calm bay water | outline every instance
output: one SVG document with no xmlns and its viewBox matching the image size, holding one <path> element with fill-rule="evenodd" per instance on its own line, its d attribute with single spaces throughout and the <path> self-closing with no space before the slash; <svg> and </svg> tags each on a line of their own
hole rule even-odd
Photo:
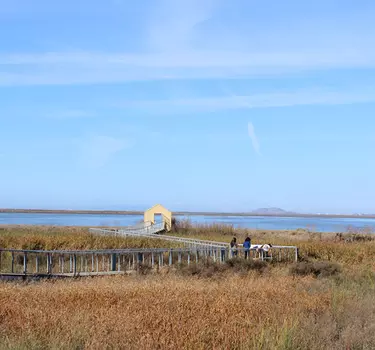
<svg viewBox="0 0 375 350">
<path fill-rule="evenodd" d="M 322 232 L 346 232 L 349 227 L 357 229 L 369 229 L 375 232 L 375 219 L 353 218 L 308 218 L 294 217 L 290 218 L 280 217 L 246 217 L 224 216 L 191 216 L 187 217 L 176 217 L 179 218 L 189 218 L 192 223 L 215 223 L 230 224 L 239 227 L 258 229 L 274 230 L 295 229 L 302 228 Z M 142 216 L 138 215 L 110 215 L 76 214 L 44 214 L 24 213 L 20 214 L 16 213 L 0 213 L 0 225 L 16 224 L 33 225 L 77 226 L 124 226 L 133 225 L 142 221 Z"/>
</svg>

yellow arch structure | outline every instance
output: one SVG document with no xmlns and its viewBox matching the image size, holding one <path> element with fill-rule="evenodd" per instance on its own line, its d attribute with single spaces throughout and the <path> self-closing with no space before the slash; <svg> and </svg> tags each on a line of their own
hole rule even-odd
<svg viewBox="0 0 375 350">
<path fill-rule="evenodd" d="M 161 215 L 166 230 L 170 232 L 172 225 L 172 212 L 171 212 L 161 205 L 159 204 L 158 204 L 145 211 L 144 216 L 144 221 L 145 223 L 150 222 L 155 225 L 155 215 Z"/>
</svg>

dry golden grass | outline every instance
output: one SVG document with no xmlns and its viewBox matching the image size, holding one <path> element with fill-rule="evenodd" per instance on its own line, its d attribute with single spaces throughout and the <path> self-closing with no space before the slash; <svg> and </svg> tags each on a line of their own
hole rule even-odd
<svg viewBox="0 0 375 350">
<path fill-rule="evenodd" d="M 300 313 L 322 313 L 330 302 L 330 293 L 308 294 L 308 286 L 312 283 L 311 279 L 302 279 L 298 282 L 289 277 L 267 278 L 260 279 L 249 276 L 248 278 L 230 277 L 219 282 L 175 278 L 171 277 L 140 280 L 124 278 L 101 279 L 80 281 L 72 283 L 62 282 L 23 286 L 8 284 L 2 285 L 0 291 L 0 305 L 1 333 L 4 338 L 6 333 L 13 344 L 21 344 L 27 338 L 43 347 L 55 342 L 56 346 L 95 348 L 109 347 L 122 348 L 203 348 L 207 346 L 215 348 L 230 348 L 242 344 L 255 345 L 265 341 L 261 334 L 266 329 L 272 333 L 273 342 L 280 338 L 285 328 L 294 324 Z"/>
<path fill-rule="evenodd" d="M 198 225 L 180 229 L 173 234 L 201 239 L 221 241 L 229 242 L 233 236 L 237 237 L 238 242 L 242 243 L 247 236 L 250 236 L 253 244 L 259 244 L 270 243 L 274 245 L 293 245 L 298 246 L 301 260 L 324 260 L 336 262 L 350 267 L 356 265 L 366 266 L 375 268 L 375 235 L 370 233 L 348 233 L 338 236 L 334 233 L 323 233 L 311 232 L 304 230 L 295 230 L 273 231 L 261 230 L 235 229 L 231 226 L 219 225 Z"/>
<path fill-rule="evenodd" d="M 325 278 L 309 276 L 290 275 L 289 266 L 270 266 L 265 272 L 224 270 L 216 275 L 202 273 L 195 277 L 176 273 L 167 269 L 156 275 L 138 276 L 123 276 L 62 281 L 49 281 L 29 283 L 0 283 L 0 349 L 244 349 L 375 349 L 375 343 L 375 241 L 359 238 L 349 241 L 335 239 L 335 235 L 313 234 L 305 231 L 291 232 L 258 232 L 237 231 L 227 234 L 208 228 L 202 231 L 194 228 L 182 234 L 227 242 L 234 233 L 241 239 L 250 233 L 254 243 L 297 244 L 300 248 L 301 259 L 308 261 L 328 260 L 342 265 L 343 273 Z M 12 228 L 0 231 L 0 245 L 16 244 L 20 247 L 41 240 L 46 248 L 96 248 L 124 247 L 135 243 L 128 239 L 121 239 L 112 241 L 113 237 L 102 237 L 103 241 L 89 235 L 84 229 L 63 228 L 45 229 Z M 154 245 L 156 241 L 145 241 L 145 245 Z"/>
<path fill-rule="evenodd" d="M 38 250 L 81 249 L 119 249 L 134 248 L 171 247 L 176 245 L 169 242 L 155 239 L 153 240 L 148 239 L 130 238 L 110 236 L 102 236 L 91 234 L 87 227 L 67 227 L 33 226 L 4 226 L 0 228 L 0 247 L 4 248 L 23 249 Z"/>
<path fill-rule="evenodd" d="M 271 243 L 275 245 L 298 245 L 300 257 L 303 260 L 324 260 L 336 262 L 348 266 L 359 265 L 375 268 L 375 240 L 372 239 L 375 235 L 369 234 L 347 234 L 338 239 L 334 233 L 315 233 L 304 230 L 288 231 L 273 231 L 238 229 L 225 225 L 205 225 L 191 226 L 185 223 L 186 227 L 180 227 L 178 231 L 171 234 L 176 235 L 225 242 L 230 242 L 232 236 L 236 236 L 239 242 L 243 241 L 246 236 L 250 236 L 253 243 Z M 27 249 L 106 249 L 168 247 L 177 246 L 171 242 L 153 239 L 144 239 L 94 235 L 89 233 L 88 228 L 82 227 L 59 227 L 37 226 L 2 226 L 0 230 L 0 247 L 6 248 Z"/>
<path fill-rule="evenodd" d="M 373 291 L 374 277 L 357 277 L 361 281 L 347 282 L 346 277 L 335 281 L 315 279 L 311 277 L 297 278 L 285 275 L 281 269 L 260 277 L 256 274 L 225 276 L 220 280 L 212 279 L 183 278 L 172 275 L 139 277 L 120 277 L 89 279 L 74 281 L 45 282 L 27 285 L 6 283 L 0 284 L 0 340 L 2 349 L 12 348 L 121 349 L 301 349 L 372 349 L 375 345 L 375 324 L 372 316 L 375 311 L 375 299 Z"/>
<path fill-rule="evenodd" d="M 303 260 L 324 260 L 336 262 L 348 266 L 359 265 L 375 268 L 375 240 L 372 239 L 375 235 L 348 234 L 338 238 L 332 233 L 313 233 L 305 230 L 287 231 L 273 231 L 238 229 L 225 225 L 204 225 L 194 226 L 184 223 L 185 226 L 180 227 L 177 232 L 171 234 L 203 239 L 229 242 L 234 235 L 241 242 L 249 235 L 254 243 L 271 243 L 275 245 L 298 245 L 300 257 Z M 153 239 L 144 239 L 94 235 L 89 233 L 88 228 L 82 227 L 15 226 L 0 227 L 0 247 L 22 249 L 105 249 L 167 247 L 177 246 L 171 242 Z"/>
</svg>

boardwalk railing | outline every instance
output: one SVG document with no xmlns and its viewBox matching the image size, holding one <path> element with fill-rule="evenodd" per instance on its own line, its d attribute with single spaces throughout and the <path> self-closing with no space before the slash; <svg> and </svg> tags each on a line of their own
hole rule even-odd
<svg viewBox="0 0 375 350">
<path fill-rule="evenodd" d="M 98 234 L 107 235 L 135 235 L 156 234 L 161 232 L 165 230 L 164 223 L 153 224 L 150 222 L 145 222 L 147 223 L 142 223 L 135 226 L 130 226 L 119 229 L 110 229 L 92 228 L 91 227 L 90 232 Z"/>
<path fill-rule="evenodd" d="M 160 234 L 153 233 L 153 231 L 160 232 L 160 224 L 157 224 L 150 227 L 144 228 L 140 230 L 122 229 L 116 230 L 104 229 L 92 228 L 89 230 L 91 233 L 104 235 L 127 236 L 156 239 L 168 241 L 172 241 L 178 243 L 184 244 L 185 246 L 192 247 L 200 246 L 223 247 L 230 247 L 228 243 L 190 238 L 174 236 L 165 235 L 165 234 L 160 235 Z"/>
<path fill-rule="evenodd" d="M 273 246 L 271 251 L 266 253 L 258 249 L 251 249 L 248 253 L 243 249 L 238 249 L 234 251 L 224 247 L 214 246 L 205 247 L 173 249 L 164 248 L 160 249 L 135 249 L 113 250 L 84 250 L 80 251 L 70 250 L 28 250 L 0 249 L 0 275 L 47 276 L 67 276 L 65 277 L 100 275 L 121 274 L 136 270 L 141 266 L 151 268 L 161 268 L 165 266 L 174 266 L 182 264 L 190 265 L 196 263 L 209 261 L 222 263 L 234 257 L 245 258 L 245 253 L 249 259 L 271 260 L 279 262 L 288 262 L 297 261 L 298 257 L 297 247 L 283 246 Z"/>
</svg>

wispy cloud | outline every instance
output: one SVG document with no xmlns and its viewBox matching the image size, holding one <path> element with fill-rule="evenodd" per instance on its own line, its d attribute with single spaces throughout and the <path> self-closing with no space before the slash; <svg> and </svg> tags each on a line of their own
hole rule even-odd
<svg viewBox="0 0 375 350">
<path fill-rule="evenodd" d="M 103 43 L 92 42 L 92 38 L 88 37 L 82 44 L 86 48 L 91 39 L 92 52 L 78 49 L 70 51 L 32 52 L 0 54 L 0 85 L 6 86 L 17 85 L 59 85 L 115 83 L 142 80 L 244 78 L 262 75 L 285 74 L 310 70 L 346 68 L 375 68 L 375 59 L 374 38 L 371 11 L 359 10 L 352 14 L 349 19 L 338 14 L 332 27 L 332 21 L 326 22 L 315 14 L 314 21 L 299 21 L 304 7 L 290 17 L 291 25 L 283 25 L 283 20 L 264 28 L 262 18 L 257 17 L 258 10 L 268 8 L 267 4 L 261 6 L 254 1 L 235 5 L 236 10 L 243 8 L 249 16 L 239 16 L 239 21 L 228 15 L 221 0 L 157 0 L 149 6 L 142 6 L 142 27 L 139 32 L 134 33 L 139 51 L 105 52 Z M 14 1 L 8 0 L 5 13 L 17 11 L 48 16 L 52 13 L 74 13 L 81 11 L 113 13 L 123 6 L 104 5 L 100 2 L 90 5 L 88 10 L 86 1 L 81 4 L 62 2 L 39 1 L 39 5 L 13 5 Z M 325 1 L 320 1 L 323 10 L 326 6 Z M 285 5 L 296 11 L 295 6 Z M 313 30 L 310 23 L 314 23 Z"/>
<path fill-rule="evenodd" d="M 229 96 L 225 95 L 208 98 L 177 99 L 146 101 L 125 101 L 114 103 L 116 107 L 141 109 L 150 113 L 161 114 L 176 113 L 206 112 L 229 109 L 287 107 L 309 105 L 335 105 L 359 103 L 375 102 L 375 88 L 354 88 L 349 91 L 342 90 L 332 91 L 324 88 L 318 89 L 309 89 L 292 91 L 281 93 L 272 93 L 256 94 L 244 96 L 233 95 Z"/>
<path fill-rule="evenodd" d="M 206 21 L 212 16 L 217 0 L 159 0 L 151 15 L 151 18 L 148 24 L 148 47 L 153 51 L 168 53 L 184 52 L 185 54 L 191 50 L 192 44 L 194 37 L 197 33 L 197 26 Z"/>
<path fill-rule="evenodd" d="M 345 52 L 339 55 L 331 51 L 314 54 L 291 52 L 269 52 L 264 54 L 257 52 L 200 51 L 192 50 L 184 52 L 169 52 L 141 54 L 130 54 L 82 53 L 71 53 L 61 52 L 34 54 L 0 55 L 0 85 L 4 86 L 21 85 L 63 85 L 113 83 L 130 81 L 155 80 L 221 78 L 248 78 L 267 75 L 275 75 L 318 69 L 365 67 L 370 68 L 375 67 L 375 50 L 369 49 L 359 55 Z"/>
<path fill-rule="evenodd" d="M 108 163 L 113 156 L 122 151 L 132 146 L 132 142 L 128 140 L 124 139 L 116 138 L 110 136 L 98 135 L 91 135 L 75 142 L 79 149 L 80 159 L 82 163 L 89 167 L 96 168 L 102 167 Z"/>
<path fill-rule="evenodd" d="M 248 133 L 252 143 L 254 150 L 255 151 L 257 155 L 261 155 L 260 148 L 260 144 L 256 134 L 255 131 L 254 124 L 253 126 L 252 122 L 249 122 L 248 125 Z"/>
</svg>

